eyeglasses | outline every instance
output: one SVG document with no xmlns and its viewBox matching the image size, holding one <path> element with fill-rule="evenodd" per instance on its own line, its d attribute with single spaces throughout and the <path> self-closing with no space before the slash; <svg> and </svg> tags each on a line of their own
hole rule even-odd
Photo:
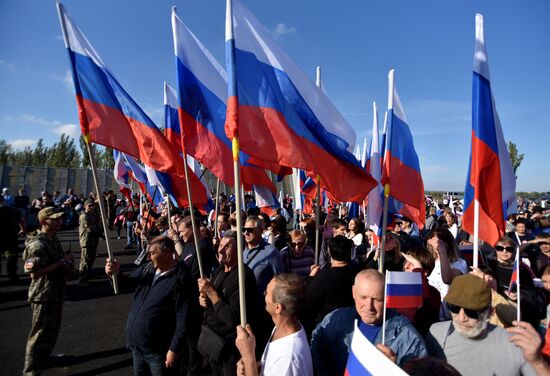
<svg viewBox="0 0 550 376">
<path fill-rule="evenodd" d="M 244 227 L 242 231 L 245 233 L 250 233 L 255 232 L 253 231 L 259 228 L 257 227 Z"/>
<path fill-rule="evenodd" d="M 291 241 L 290 246 L 294 248 L 294 247 L 299 246 L 297 247 L 302 247 L 306 244 L 303 242 L 292 242 Z"/>
<path fill-rule="evenodd" d="M 504 246 L 498 245 L 494 247 L 497 252 L 501 252 L 505 251 L 509 253 L 513 253 L 514 252 L 516 248 L 512 246 Z"/>
<path fill-rule="evenodd" d="M 480 311 L 464 308 L 453 304 L 447 303 L 448 308 L 451 313 L 455 314 L 459 314 L 460 310 L 463 309 L 465 314 L 470 318 L 476 320 L 477 320 L 486 309 L 480 310 Z"/>
</svg>

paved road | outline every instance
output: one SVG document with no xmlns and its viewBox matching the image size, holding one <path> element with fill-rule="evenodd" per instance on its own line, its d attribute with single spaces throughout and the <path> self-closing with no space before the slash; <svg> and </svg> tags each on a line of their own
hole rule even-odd
<svg viewBox="0 0 550 376">
<path fill-rule="evenodd" d="M 124 327 L 132 295 L 130 290 L 115 296 L 108 280 L 103 271 L 106 250 L 105 241 L 101 240 L 90 286 L 80 286 L 74 281 L 69 281 L 66 293 L 61 330 L 54 350 L 54 354 L 66 354 L 60 364 L 47 370 L 43 375 L 132 375 L 132 356 L 125 347 Z M 30 329 L 31 317 L 31 309 L 26 299 L 30 277 L 23 275 L 21 258 L 18 267 L 20 281 L 15 285 L 6 278 L 5 259 L 2 259 L 2 275 L 0 279 L 0 375 L 21 375 L 23 367 L 26 339 Z M 118 240 L 114 236 L 111 240 L 111 246 L 116 256 L 120 261 L 124 270 L 132 269 L 136 250 L 124 250 L 125 239 Z M 79 261 L 80 248 L 78 242 L 78 231 L 62 231 L 59 236 L 65 250 L 71 247 L 76 257 L 76 265 Z"/>
</svg>

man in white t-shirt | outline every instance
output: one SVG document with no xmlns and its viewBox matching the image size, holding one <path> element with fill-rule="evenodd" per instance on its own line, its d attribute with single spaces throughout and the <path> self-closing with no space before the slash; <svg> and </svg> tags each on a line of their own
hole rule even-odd
<svg viewBox="0 0 550 376">
<path fill-rule="evenodd" d="M 265 296 L 266 308 L 275 325 L 270 339 L 265 348 L 260 363 L 256 362 L 255 353 L 255 338 L 248 324 L 245 329 L 238 325 L 236 344 L 242 357 L 237 366 L 237 374 L 242 376 L 271 375 L 283 376 L 288 375 L 294 375 L 313 376 L 313 368 L 311 354 L 305 331 L 296 316 L 304 301 L 304 283 L 302 278 L 296 274 L 284 273 L 273 277 L 267 287 Z"/>
</svg>

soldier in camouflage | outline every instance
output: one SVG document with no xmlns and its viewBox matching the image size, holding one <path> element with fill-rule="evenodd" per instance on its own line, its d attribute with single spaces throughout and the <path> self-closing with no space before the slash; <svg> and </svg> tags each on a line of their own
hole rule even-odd
<svg viewBox="0 0 550 376">
<path fill-rule="evenodd" d="M 99 240 L 102 234 L 102 227 L 100 224 L 100 219 L 96 213 L 96 205 L 95 201 L 88 199 L 84 205 L 84 210 L 81 214 L 79 220 L 79 237 L 81 249 L 81 256 L 79 268 L 80 274 L 79 284 L 87 284 L 88 282 L 93 264 L 96 258 L 97 249 Z"/>
<path fill-rule="evenodd" d="M 31 329 L 27 342 L 25 360 L 24 375 L 39 375 L 46 366 L 51 352 L 55 344 L 60 329 L 64 291 L 66 282 L 74 272 L 73 255 L 64 253 L 61 244 L 56 235 L 62 224 L 62 213 L 57 212 L 52 206 L 41 210 L 38 214 L 38 219 L 40 227 L 36 235 L 28 237 L 23 255 L 25 272 L 30 274 L 31 280 L 28 297 L 33 312 Z"/>
</svg>

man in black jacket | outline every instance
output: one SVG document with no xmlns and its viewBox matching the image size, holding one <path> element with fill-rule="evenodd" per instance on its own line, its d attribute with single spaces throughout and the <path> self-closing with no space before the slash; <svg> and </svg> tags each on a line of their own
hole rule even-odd
<svg viewBox="0 0 550 376">
<path fill-rule="evenodd" d="M 185 264 L 177 261 L 174 243 L 166 237 L 157 237 L 152 240 L 148 248 L 150 262 L 143 265 L 134 272 L 132 276 L 137 280 L 137 287 L 130 310 L 126 327 L 127 340 L 133 354 L 134 375 L 165 375 L 177 366 L 182 353 L 187 352 L 188 318 L 190 307 L 196 298 L 196 284 L 193 280 Z M 107 260 L 106 273 L 110 276 L 119 272 L 120 266 L 116 260 Z"/>
</svg>

